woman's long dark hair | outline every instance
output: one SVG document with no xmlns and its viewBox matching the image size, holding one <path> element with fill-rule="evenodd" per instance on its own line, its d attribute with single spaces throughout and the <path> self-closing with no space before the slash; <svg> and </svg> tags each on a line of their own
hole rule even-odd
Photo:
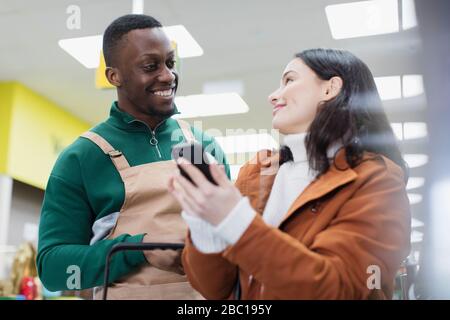
<svg viewBox="0 0 450 320">
<path fill-rule="evenodd" d="M 318 177 L 329 169 L 330 165 L 327 155 L 327 150 L 333 143 L 340 142 L 346 150 L 346 161 L 352 168 L 360 163 L 364 151 L 380 154 L 390 159 L 401 167 L 407 177 L 408 171 L 399 149 L 397 141 L 383 108 L 372 74 L 366 64 L 349 52 L 341 50 L 319 48 L 306 50 L 294 55 L 299 58 L 323 80 L 328 80 L 335 76 L 340 77 L 343 81 L 343 85 L 338 95 L 329 101 L 323 102 L 319 105 L 317 113 L 306 135 L 305 142 L 310 168 L 318 172 Z M 281 149 L 281 158 L 289 157 L 289 150 Z"/>
</svg>

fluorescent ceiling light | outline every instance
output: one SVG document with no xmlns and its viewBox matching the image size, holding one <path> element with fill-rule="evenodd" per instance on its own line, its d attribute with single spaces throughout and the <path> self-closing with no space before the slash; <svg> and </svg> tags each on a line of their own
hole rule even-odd
<svg viewBox="0 0 450 320">
<path fill-rule="evenodd" d="M 414 0 L 402 0 L 402 29 L 405 30 L 410 29 L 417 26 L 417 20 L 415 8 Z"/>
<path fill-rule="evenodd" d="M 383 100 L 400 99 L 401 97 L 401 81 L 400 76 L 388 76 L 384 77 L 376 77 L 374 78 L 377 89 L 381 99 Z"/>
<path fill-rule="evenodd" d="M 201 95 L 195 95 L 176 97 L 175 102 L 180 114 L 175 116 L 181 118 L 189 118 L 198 117 L 213 116 L 244 113 L 248 112 L 249 108 L 243 99 L 237 93 L 225 93 L 221 94 Z"/>
<path fill-rule="evenodd" d="M 425 178 L 421 177 L 410 177 L 408 180 L 407 186 L 406 189 L 409 190 L 419 188 L 423 186 L 425 182 Z"/>
<path fill-rule="evenodd" d="M 192 36 L 183 25 L 175 25 L 173 26 L 163 27 L 163 29 L 169 39 L 174 40 L 177 44 L 178 50 L 178 54 L 180 58 L 194 57 L 203 55 L 203 50 L 200 46 Z"/>
<path fill-rule="evenodd" d="M 90 69 L 98 67 L 100 60 L 100 54 L 102 47 L 102 43 L 103 35 L 94 35 L 96 36 L 91 36 L 75 38 L 63 39 L 58 42 L 59 46 L 70 55 L 78 61 L 85 67 Z"/>
<path fill-rule="evenodd" d="M 266 133 L 261 134 L 253 134 L 235 135 L 222 137 L 218 136 L 214 138 L 220 145 L 226 154 L 244 153 L 253 152 L 257 152 L 263 149 L 267 149 L 272 150 L 278 147 L 278 144 L 272 136 Z"/>
<path fill-rule="evenodd" d="M 345 3 L 326 6 L 325 11 L 333 39 L 341 39 L 368 36 L 391 33 L 400 31 L 398 4 L 397 0 L 373 0 L 371 1 L 365 1 Z M 402 29 L 406 30 L 417 26 L 417 21 L 414 0 L 401 0 L 401 5 Z"/>
<path fill-rule="evenodd" d="M 428 133 L 427 131 L 427 127 L 426 123 L 422 122 L 405 122 L 403 125 L 403 130 L 404 138 L 405 140 L 409 140 L 421 138 L 426 137 Z"/>
<path fill-rule="evenodd" d="M 94 35 L 85 37 L 71 38 L 59 40 L 58 44 L 61 48 L 87 68 L 92 69 L 96 68 L 99 66 L 103 35 Z M 185 58 L 203 55 L 203 50 L 183 25 L 176 25 L 162 28 L 170 40 L 177 42 L 178 56 L 181 58 Z"/>
<path fill-rule="evenodd" d="M 428 134 L 427 130 L 427 126 L 425 122 L 406 122 L 402 123 L 391 123 L 391 126 L 398 140 L 409 140 L 423 138 L 427 136 Z"/>
<path fill-rule="evenodd" d="M 241 96 L 245 95 L 244 94 L 244 84 L 242 80 L 224 80 L 222 81 L 209 81 L 204 83 L 203 86 L 203 94 L 215 94 L 220 93 L 235 92 Z"/>
<path fill-rule="evenodd" d="M 417 219 L 413 218 L 411 220 L 411 226 L 412 228 L 423 227 L 424 225 L 425 224 L 421 221 Z"/>
<path fill-rule="evenodd" d="M 416 230 L 412 230 L 411 235 L 411 243 L 418 243 L 423 241 L 423 233 Z"/>
<path fill-rule="evenodd" d="M 415 168 L 420 167 L 428 163 L 428 156 L 425 154 L 405 154 L 404 157 L 404 159 L 407 163 L 410 168 Z"/>
<path fill-rule="evenodd" d="M 375 83 L 381 99 L 384 100 L 388 100 L 413 97 L 420 95 L 424 93 L 423 79 L 423 75 L 395 75 L 397 76 L 374 77 Z"/>
<path fill-rule="evenodd" d="M 331 5 L 325 7 L 325 11 L 333 39 L 340 39 L 351 38 L 398 32 L 399 28 L 398 2 L 393 0 L 375 0 L 367 1 L 355 2 Z"/>
<path fill-rule="evenodd" d="M 407 194 L 409 199 L 410 205 L 412 205 L 417 204 L 421 202 L 423 198 L 421 194 L 413 193 L 409 193 Z"/>
<path fill-rule="evenodd" d="M 402 92 L 403 97 L 407 98 L 408 97 L 412 97 L 420 95 L 424 93 L 423 79 L 423 75 L 414 74 L 416 75 L 403 75 Z"/>
<path fill-rule="evenodd" d="M 395 135 L 398 140 L 403 140 L 403 127 L 402 123 L 390 123 L 391 127 Z"/>
</svg>

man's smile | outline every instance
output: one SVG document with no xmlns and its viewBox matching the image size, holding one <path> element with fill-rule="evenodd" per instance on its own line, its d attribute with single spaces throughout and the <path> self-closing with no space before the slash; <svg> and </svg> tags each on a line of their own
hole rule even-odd
<svg viewBox="0 0 450 320">
<path fill-rule="evenodd" d="M 166 98 L 173 97 L 175 92 L 174 88 L 169 88 L 167 89 L 163 89 L 153 90 L 149 91 L 151 94 Z"/>
</svg>

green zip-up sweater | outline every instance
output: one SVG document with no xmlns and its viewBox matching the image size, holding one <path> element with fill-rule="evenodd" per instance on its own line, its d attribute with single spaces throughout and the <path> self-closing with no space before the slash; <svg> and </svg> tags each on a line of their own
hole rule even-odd
<svg viewBox="0 0 450 320">
<path fill-rule="evenodd" d="M 80 137 L 63 151 L 56 162 L 48 181 L 40 219 L 37 265 L 39 276 L 45 287 L 52 291 L 74 289 L 76 270 L 80 271 L 80 290 L 103 284 L 105 258 L 112 245 L 122 242 L 142 242 L 144 234 L 134 235 L 124 234 L 114 239 L 101 240 L 89 246 L 92 235 L 92 226 L 95 221 L 109 214 L 120 211 L 125 197 L 124 186 L 119 174 L 109 157 L 103 153 L 99 147 L 89 140 Z M 177 141 L 171 141 L 173 131 L 180 128 L 175 119 L 169 118 L 157 126 L 153 133 L 145 123 L 118 109 L 117 102 L 113 102 L 109 119 L 90 130 L 104 137 L 116 150 L 122 151 L 131 166 L 138 165 L 171 159 L 171 147 L 185 139 L 181 136 Z M 129 273 L 142 264 L 147 263 L 143 253 L 138 251 L 124 251 L 114 255 L 111 262 L 109 278 L 111 282 Z M 220 163 L 224 164 L 229 177 L 229 168 L 222 150 L 215 140 L 191 126 L 194 136 Z M 150 140 L 153 134 L 158 141 L 158 147 L 151 145 Z"/>
</svg>

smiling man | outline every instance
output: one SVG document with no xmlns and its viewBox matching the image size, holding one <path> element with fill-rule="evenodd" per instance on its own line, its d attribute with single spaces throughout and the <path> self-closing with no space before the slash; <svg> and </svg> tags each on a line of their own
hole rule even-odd
<svg viewBox="0 0 450 320">
<path fill-rule="evenodd" d="M 167 189 L 169 178 L 177 168 L 171 157 L 171 146 L 183 141 L 199 141 L 224 165 L 229 176 L 229 169 L 222 151 L 213 139 L 183 121 L 170 118 L 178 112 L 173 101 L 179 80 L 175 70 L 175 53 L 159 22 L 150 16 L 142 15 L 125 15 L 110 23 L 104 34 L 103 43 L 107 78 L 117 89 L 118 100 L 112 103 L 109 118 L 81 136 L 61 153 L 50 175 L 41 214 L 37 263 L 39 276 L 48 290 L 78 290 L 101 286 L 103 282 L 106 255 L 114 244 L 121 243 L 156 242 L 163 243 L 183 243 L 188 230 L 181 217 L 181 208 Z M 109 299 L 196 299 L 201 297 L 188 283 L 181 264 L 181 251 L 129 251 L 117 253 L 111 261 Z"/>
</svg>

